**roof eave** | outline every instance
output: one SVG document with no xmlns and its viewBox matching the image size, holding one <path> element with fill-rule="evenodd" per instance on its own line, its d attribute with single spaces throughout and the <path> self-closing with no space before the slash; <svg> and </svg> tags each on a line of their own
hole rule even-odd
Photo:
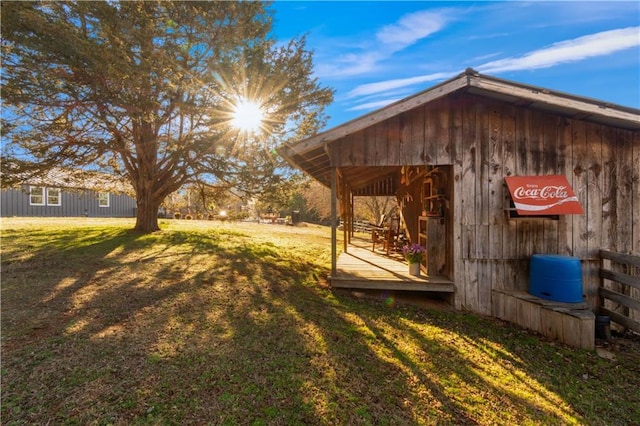
<svg viewBox="0 0 640 426">
<path fill-rule="evenodd" d="M 468 73 L 465 72 L 451 79 L 417 94 L 388 105 L 382 108 L 337 126 L 324 132 L 318 134 L 289 145 L 282 148 L 290 155 L 295 155 L 315 149 L 322 144 L 329 143 L 348 135 L 366 128 L 400 114 L 413 109 L 430 101 L 449 94 L 469 86 Z"/>
<path fill-rule="evenodd" d="M 570 116 L 579 116 L 584 119 L 589 117 L 596 122 L 615 122 L 617 126 L 630 130 L 640 130 L 640 110 L 585 97 L 582 97 L 538 87 L 521 84 L 485 75 L 476 74 L 469 76 L 469 87 L 485 92 L 504 95 L 537 104 L 548 105 L 564 111 L 564 115 Z"/>
<path fill-rule="evenodd" d="M 522 99 L 534 103 L 547 105 L 573 112 L 570 116 L 590 117 L 598 123 L 598 116 L 620 127 L 631 130 L 640 130 L 640 110 L 604 102 L 599 100 L 577 96 L 519 83 L 481 74 L 472 69 L 466 71 L 451 79 L 441 83 L 424 91 L 347 122 L 321 133 L 295 143 L 286 145 L 279 150 L 282 155 L 291 158 L 298 154 L 304 153 L 317 148 L 323 144 L 329 143 L 348 135 L 361 130 L 424 104 L 428 102 L 460 90 L 472 88 L 489 93 L 501 94 Z"/>
</svg>

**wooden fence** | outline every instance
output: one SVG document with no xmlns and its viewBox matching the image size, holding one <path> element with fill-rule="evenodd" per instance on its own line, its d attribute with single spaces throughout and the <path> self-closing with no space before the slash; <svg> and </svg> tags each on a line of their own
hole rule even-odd
<svg viewBox="0 0 640 426">
<path fill-rule="evenodd" d="M 599 292 L 601 303 L 600 313 L 609 316 L 613 322 L 636 332 L 640 333 L 640 256 L 616 253 L 606 250 L 600 250 L 601 263 L 600 268 L 601 285 Z"/>
</svg>

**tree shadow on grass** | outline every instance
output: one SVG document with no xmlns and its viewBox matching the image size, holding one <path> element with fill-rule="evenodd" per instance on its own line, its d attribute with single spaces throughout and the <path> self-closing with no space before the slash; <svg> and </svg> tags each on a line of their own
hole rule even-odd
<svg viewBox="0 0 640 426">
<path fill-rule="evenodd" d="M 57 236 L 25 235 L 10 241 L 3 262 L 3 394 L 2 415 L 8 421 L 37 423 L 276 424 L 417 424 L 424 423 L 477 424 L 545 421 L 568 422 L 580 417 L 569 408 L 577 399 L 536 369 L 538 365 L 520 355 L 534 349 L 519 350 L 517 346 L 541 346 L 550 363 L 571 355 L 529 337 L 509 334 L 494 323 L 459 313 L 444 313 L 409 307 L 392 308 L 339 296 L 319 285 L 316 278 L 326 273 L 326 265 L 270 242 L 257 244 L 251 236 L 238 233 L 172 231 L 148 236 L 133 235 L 118 229 L 81 230 L 66 230 Z M 21 256 L 20 240 L 34 252 Z"/>
</svg>

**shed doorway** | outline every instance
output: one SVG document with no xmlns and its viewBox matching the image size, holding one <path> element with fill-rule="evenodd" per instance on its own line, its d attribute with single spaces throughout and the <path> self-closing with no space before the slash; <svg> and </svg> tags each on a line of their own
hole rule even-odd
<svg viewBox="0 0 640 426">
<path fill-rule="evenodd" d="M 453 211 L 451 201 L 453 197 L 452 165 L 439 165 L 425 167 L 398 192 L 397 197 L 403 220 L 406 227 L 407 239 L 412 243 L 417 243 L 426 248 L 426 254 L 421 267 L 423 273 L 451 278 L 453 269 L 452 242 L 453 229 L 452 222 Z"/>
</svg>

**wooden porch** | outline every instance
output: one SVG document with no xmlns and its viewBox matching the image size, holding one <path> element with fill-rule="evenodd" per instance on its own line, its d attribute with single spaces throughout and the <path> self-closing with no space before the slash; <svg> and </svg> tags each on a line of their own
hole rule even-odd
<svg viewBox="0 0 640 426">
<path fill-rule="evenodd" d="M 365 243 L 361 240 L 354 238 L 348 248 L 348 252 L 340 254 L 337 260 L 336 275 L 330 277 L 330 284 L 334 288 L 377 290 L 428 292 L 445 293 L 453 294 L 455 290 L 454 282 L 443 276 L 428 276 L 423 273 L 420 277 L 413 276 L 408 273 L 408 265 L 400 253 L 393 253 L 388 256 L 381 251 L 372 251 L 370 243 Z"/>
</svg>

